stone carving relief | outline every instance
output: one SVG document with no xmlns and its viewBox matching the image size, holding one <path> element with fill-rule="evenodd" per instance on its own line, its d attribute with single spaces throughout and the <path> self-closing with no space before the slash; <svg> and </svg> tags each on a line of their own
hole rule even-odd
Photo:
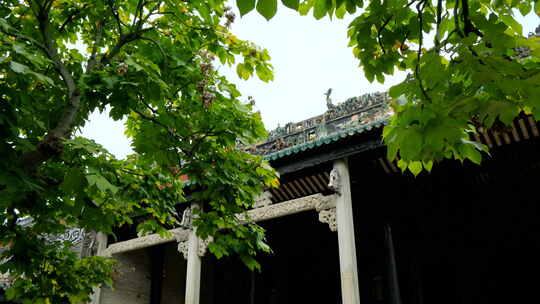
<svg viewBox="0 0 540 304">
<path fill-rule="evenodd" d="M 80 228 L 69 228 L 65 233 L 57 235 L 48 235 L 44 238 L 48 241 L 53 242 L 60 242 L 69 241 L 72 245 L 74 247 L 80 246 L 83 240 L 85 234 L 84 229 Z"/>
<path fill-rule="evenodd" d="M 97 232 L 95 231 L 87 231 L 84 235 L 84 237 L 82 243 L 80 255 L 82 257 L 93 256 L 97 254 Z"/>
<path fill-rule="evenodd" d="M 184 211 L 182 215 L 182 219 L 180 225 L 182 227 L 183 227 L 187 228 L 192 227 L 192 208 L 193 207 L 189 206 Z"/>
<path fill-rule="evenodd" d="M 319 201 L 315 206 L 315 210 L 319 213 L 319 220 L 320 222 L 328 224 L 331 231 L 337 231 L 336 210 L 336 195 L 328 197 L 332 199 L 323 200 Z"/>
<path fill-rule="evenodd" d="M 197 253 L 199 257 L 203 257 L 206 253 L 208 244 L 212 241 L 212 238 L 209 238 L 205 240 L 199 240 L 199 244 L 198 248 Z M 184 259 L 188 260 L 189 248 L 189 240 L 185 240 L 187 241 L 182 241 L 178 243 L 178 251 L 183 254 Z"/>
<path fill-rule="evenodd" d="M 158 234 L 154 234 L 125 241 L 121 242 L 115 243 L 111 245 L 100 254 L 100 255 L 109 257 L 115 254 L 136 250 L 161 244 L 169 242 L 176 240 L 178 242 L 187 240 L 189 236 L 190 230 L 181 228 L 177 228 L 168 231 L 172 233 L 172 237 L 162 237 Z"/>
<path fill-rule="evenodd" d="M 178 243 L 178 247 L 177 248 L 180 253 L 182 253 L 183 257 L 187 260 L 188 259 L 189 247 L 189 241 L 183 241 Z"/>
<path fill-rule="evenodd" d="M 244 215 L 238 215 L 241 222 L 254 222 L 266 220 L 283 216 L 298 213 L 304 211 L 316 209 L 319 206 L 326 206 L 335 200 L 335 195 L 325 196 L 319 193 L 312 195 L 268 206 L 250 210 Z"/>
<path fill-rule="evenodd" d="M 200 238 L 199 243 L 198 254 L 201 258 L 202 257 L 206 254 L 207 248 L 209 243 L 212 242 L 213 238 L 210 237 L 205 240 L 201 240 Z"/>
<path fill-rule="evenodd" d="M 242 223 L 256 222 L 298 213 L 309 210 L 315 210 L 319 212 L 330 209 L 335 208 L 336 194 L 325 196 L 319 193 L 313 195 L 275 204 L 265 206 L 250 210 L 245 213 L 237 216 Z M 192 230 L 183 228 L 179 228 L 168 231 L 172 233 L 173 237 L 166 237 L 162 238 L 158 234 L 154 234 L 134 239 L 113 244 L 108 247 L 102 254 L 104 256 L 109 256 L 120 253 L 158 245 L 176 240 L 179 244 L 178 250 L 183 253 L 184 247 L 187 248 L 189 236 Z M 200 242 L 199 255 L 204 255 L 208 244 L 212 240 Z M 185 255 L 187 257 L 187 250 Z"/>
<path fill-rule="evenodd" d="M 333 190 L 333 191 L 339 195 L 341 195 L 340 190 L 341 183 L 340 178 L 339 172 L 334 168 L 330 173 L 328 187 Z"/>
<path fill-rule="evenodd" d="M 327 223 L 329 226 L 330 230 L 334 232 L 337 231 L 337 221 L 336 208 L 329 208 L 331 209 L 321 210 L 319 213 L 319 221 L 323 223 Z"/>
</svg>

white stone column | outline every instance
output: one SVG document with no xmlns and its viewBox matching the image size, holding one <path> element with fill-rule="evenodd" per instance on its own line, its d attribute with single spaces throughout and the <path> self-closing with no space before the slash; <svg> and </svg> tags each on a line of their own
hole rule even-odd
<svg viewBox="0 0 540 304">
<path fill-rule="evenodd" d="M 99 231 L 96 235 L 97 250 L 96 255 L 101 257 L 103 253 L 107 247 L 107 235 Z M 101 287 L 94 287 L 93 290 L 93 294 L 91 297 L 91 302 L 89 303 L 96 304 L 100 304 L 101 302 Z"/>
<path fill-rule="evenodd" d="M 352 204 L 350 184 L 350 179 L 347 159 L 341 159 L 334 162 L 334 166 L 333 175 L 337 175 L 337 185 L 335 185 L 338 195 L 336 202 L 336 210 L 339 250 L 340 264 L 342 299 L 342 304 L 360 304 L 360 298 L 356 254 Z"/>
<path fill-rule="evenodd" d="M 199 243 L 200 241 L 196 234 L 196 229 L 194 226 L 189 238 L 187 264 L 186 284 L 185 295 L 185 304 L 199 304 L 200 292 L 201 264 L 201 258 L 198 253 L 199 249 Z M 197 205 L 193 204 L 192 207 L 197 207 Z"/>
</svg>

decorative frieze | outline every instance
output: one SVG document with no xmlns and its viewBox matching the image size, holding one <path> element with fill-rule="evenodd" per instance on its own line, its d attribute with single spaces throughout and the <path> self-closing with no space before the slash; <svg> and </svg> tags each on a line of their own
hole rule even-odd
<svg viewBox="0 0 540 304">
<path fill-rule="evenodd" d="M 83 240 L 85 233 L 84 229 L 80 228 L 68 228 L 65 233 L 56 235 L 49 235 L 45 236 L 45 240 L 52 242 L 62 242 L 67 241 L 71 243 L 73 247 L 77 247 L 80 246 Z"/>
<path fill-rule="evenodd" d="M 133 239 L 126 241 L 115 243 L 111 245 L 100 254 L 106 256 L 111 256 L 119 253 L 136 250 L 157 245 L 173 241 L 175 240 L 179 242 L 187 240 L 189 236 L 191 230 L 182 228 L 177 228 L 168 231 L 172 233 L 172 237 L 162 237 L 158 234 L 154 234 Z"/>
<path fill-rule="evenodd" d="M 247 211 L 244 215 L 237 215 L 242 223 L 262 221 L 311 210 L 315 210 L 319 212 L 330 209 L 335 207 L 335 200 L 338 195 L 333 195 L 325 196 L 320 193 L 276 204 L 269 205 Z M 106 256 L 110 256 L 120 253 L 153 246 L 169 242 L 176 241 L 180 243 L 188 240 L 192 229 L 180 228 L 169 230 L 173 237 L 162 237 L 158 234 L 154 234 L 112 244 L 108 248 L 103 251 L 101 255 Z M 207 245 L 212 240 L 205 240 L 200 242 L 203 247 L 199 246 L 199 257 L 205 254 Z M 183 253 L 182 248 L 179 244 L 179 251 Z"/>
<path fill-rule="evenodd" d="M 325 196 L 320 193 L 316 194 L 268 206 L 255 209 L 249 210 L 246 215 L 239 215 L 240 220 L 243 222 L 255 222 L 267 220 L 297 213 L 309 210 L 318 209 L 318 210 L 329 209 L 325 206 L 330 206 L 335 199 L 335 195 Z"/>
</svg>

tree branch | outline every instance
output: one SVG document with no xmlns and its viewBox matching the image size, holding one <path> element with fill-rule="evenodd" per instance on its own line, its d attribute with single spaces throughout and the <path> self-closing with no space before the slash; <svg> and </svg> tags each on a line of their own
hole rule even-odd
<svg viewBox="0 0 540 304">
<path fill-rule="evenodd" d="M 6 35 L 11 36 L 17 39 L 17 40 L 21 40 L 29 42 L 34 45 L 40 49 L 47 55 L 47 50 L 45 46 L 36 40 L 32 38 L 26 36 L 22 34 L 14 32 L 8 32 L 0 28 L 0 33 L 2 33 Z"/>
<path fill-rule="evenodd" d="M 377 39 L 382 50 L 383 54 L 387 53 L 382 42 L 381 32 L 382 34 L 382 32 L 394 16 L 395 15 L 390 15 L 392 16 L 389 16 L 378 30 L 377 33 Z"/>
<path fill-rule="evenodd" d="M 79 15 L 88 5 L 89 4 L 84 4 L 82 7 L 78 8 L 73 11 L 59 28 L 60 33 L 61 32 L 64 31 L 65 27 L 70 23 L 76 19 L 76 17 L 81 16 Z"/>
<path fill-rule="evenodd" d="M 98 63 L 97 58 L 96 60 L 97 52 L 97 51 L 101 42 L 103 34 L 103 26 L 105 22 L 105 17 L 103 20 L 99 21 L 96 25 L 94 42 L 92 48 L 91 55 L 88 61 L 86 73 L 89 74 Z"/>
<path fill-rule="evenodd" d="M 426 0 L 419 2 L 416 6 L 419 18 L 419 45 L 417 55 L 417 63 L 415 69 L 415 76 L 417 81 L 418 81 L 420 89 L 422 93 L 426 99 L 427 100 L 431 102 L 432 101 L 423 85 L 422 80 L 420 76 L 420 70 L 419 72 L 420 66 L 422 53 L 423 39 L 423 11 L 425 7 L 426 3 L 425 1 L 429 1 L 430 0 Z"/>
<path fill-rule="evenodd" d="M 118 12 L 116 8 L 114 6 L 114 2 L 111 0 L 107 1 L 107 2 L 111 10 L 111 12 L 117 24 L 118 31 L 121 36 L 123 35 L 122 25 L 124 26 L 128 26 L 122 22 L 118 14 Z"/>
<path fill-rule="evenodd" d="M 436 24 L 435 43 L 435 47 L 438 53 L 440 46 L 440 33 L 439 33 L 441 21 L 442 21 L 442 0 L 437 0 L 437 5 L 436 20 Z"/>
<path fill-rule="evenodd" d="M 118 41 L 114 47 L 113 48 L 108 54 L 106 53 L 102 55 L 100 60 L 99 63 L 101 64 L 105 64 L 109 63 L 111 59 L 115 57 L 121 50 L 123 46 L 133 41 L 140 39 L 142 34 L 149 31 L 154 30 L 153 26 L 148 28 L 142 29 L 138 31 L 129 33 L 124 35 L 121 35 Z"/>
<path fill-rule="evenodd" d="M 462 2 L 462 9 L 464 26 L 464 30 L 465 36 L 468 36 L 468 34 L 473 33 L 477 34 L 479 37 L 483 37 L 483 35 L 473 24 L 469 17 L 469 9 L 468 0 L 461 0 Z"/>
</svg>

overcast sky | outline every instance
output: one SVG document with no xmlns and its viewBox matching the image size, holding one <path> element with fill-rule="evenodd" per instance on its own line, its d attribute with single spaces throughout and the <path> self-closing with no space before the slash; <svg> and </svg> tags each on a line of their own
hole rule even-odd
<svg viewBox="0 0 540 304">
<path fill-rule="evenodd" d="M 343 101 L 348 98 L 366 93 L 386 90 L 403 79 L 406 75 L 399 73 L 386 79 L 385 84 L 369 83 L 364 77 L 357 60 L 353 57 L 351 49 L 347 47 L 347 27 L 352 18 L 315 20 L 312 16 L 300 16 L 295 12 L 281 5 L 277 14 L 271 21 L 267 21 L 257 13 L 252 12 L 242 18 L 238 17 L 232 27 L 232 32 L 241 39 L 251 41 L 269 50 L 274 68 L 274 81 L 265 83 L 255 78 L 245 81 L 237 77 L 234 68 L 220 67 L 219 70 L 228 77 L 230 81 L 237 84 L 244 97 L 251 96 L 255 97 L 257 109 L 261 112 L 267 130 L 275 128 L 279 124 L 283 125 L 288 122 L 302 120 L 323 113 L 327 107 L 323 94 L 329 88 L 333 89 L 332 97 L 335 103 Z M 90 121 L 82 131 L 82 135 L 93 139 L 121 159 L 132 152 L 129 141 L 123 133 L 123 122 L 115 122 L 105 113 L 95 113 L 90 116 Z M 539 18 L 533 13 L 522 19 L 525 34 L 533 31 L 540 22 Z"/>
</svg>

